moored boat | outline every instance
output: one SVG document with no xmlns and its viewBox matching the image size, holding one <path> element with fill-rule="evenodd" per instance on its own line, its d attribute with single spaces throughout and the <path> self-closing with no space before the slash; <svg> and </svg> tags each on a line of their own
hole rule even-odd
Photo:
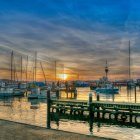
<svg viewBox="0 0 140 140">
<path fill-rule="evenodd" d="M 13 93 L 14 89 L 9 87 L 1 87 L 0 90 L 0 97 L 9 97 L 13 96 Z"/>
<path fill-rule="evenodd" d="M 115 94 L 119 92 L 119 88 L 114 87 L 110 84 L 105 85 L 104 87 L 96 88 L 95 92 L 96 90 L 96 93 L 102 93 L 111 94 Z"/>
</svg>

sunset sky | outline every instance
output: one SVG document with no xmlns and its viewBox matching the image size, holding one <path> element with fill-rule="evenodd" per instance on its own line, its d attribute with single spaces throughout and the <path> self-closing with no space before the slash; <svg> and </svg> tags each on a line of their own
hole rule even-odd
<svg viewBox="0 0 140 140">
<path fill-rule="evenodd" d="M 20 53 L 24 54 L 24 62 L 26 59 L 26 55 L 33 56 L 36 50 L 38 53 L 38 59 L 44 60 L 43 64 L 46 70 L 53 69 L 54 73 L 54 61 L 57 60 L 58 70 L 61 66 L 61 74 L 64 66 L 65 75 L 67 73 L 69 79 L 89 79 L 97 79 L 104 75 L 104 68 L 106 60 L 108 60 L 110 71 L 109 77 L 112 79 L 128 78 L 128 42 L 131 41 L 131 65 L 133 78 L 140 77 L 140 0 L 1 0 L 0 3 L 0 64 L 1 78 L 7 77 L 9 76 L 7 70 L 9 67 L 11 49 L 17 53 L 16 58 L 17 56 L 16 63 L 18 68 Z M 39 70 L 40 76 L 42 72 Z M 46 72 L 47 75 L 51 74 Z"/>
</svg>

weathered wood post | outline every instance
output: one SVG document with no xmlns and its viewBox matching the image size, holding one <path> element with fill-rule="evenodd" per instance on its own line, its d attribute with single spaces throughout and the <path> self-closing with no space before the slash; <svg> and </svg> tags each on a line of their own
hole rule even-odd
<svg viewBox="0 0 140 140">
<path fill-rule="evenodd" d="M 59 91 L 59 87 L 57 87 L 56 92 L 56 98 L 59 99 L 60 98 Z"/>
<path fill-rule="evenodd" d="M 51 125 L 51 116 L 50 111 L 51 105 L 50 92 L 50 88 L 48 88 L 47 93 L 47 128 L 50 129 L 51 128 L 50 123 Z"/>
<path fill-rule="evenodd" d="M 136 102 L 136 91 L 137 93 L 136 84 L 135 86 L 135 104 Z"/>
<path fill-rule="evenodd" d="M 100 101 L 100 97 L 98 93 L 97 96 L 97 101 Z"/>
<path fill-rule="evenodd" d="M 119 89 L 121 92 L 121 86 L 120 84 Z"/>
<path fill-rule="evenodd" d="M 74 94 L 74 98 L 77 98 L 77 91 L 75 87 Z"/>
<path fill-rule="evenodd" d="M 98 112 L 97 113 L 97 118 L 100 119 L 100 111 L 99 113 L 100 109 L 101 108 L 97 107 Z M 98 93 L 97 94 L 97 101 L 100 101 L 100 97 Z"/>
<path fill-rule="evenodd" d="M 128 110 L 130 111 L 130 123 L 132 123 L 132 116 L 133 118 L 132 113 L 132 109 Z"/>
<path fill-rule="evenodd" d="M 93 111 L 92 98 L 92 93 L 90 93 L 89 96 L 89 123 L 90 129 L 89 127 L 90 135 L 94 134 L 93 133 Z"/>
</svg>

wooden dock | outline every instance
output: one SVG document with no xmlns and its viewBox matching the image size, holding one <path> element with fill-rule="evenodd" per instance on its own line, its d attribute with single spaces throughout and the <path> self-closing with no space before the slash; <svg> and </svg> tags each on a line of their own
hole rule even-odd
<svg viewBox="0 0 140 140">
<path fill-rule="evenodd" d="M 97 97 L 97 101 L 92 101 L 92 94 L 90 94 L 89 99 L 88 101 L 68 100 L 64 100 L 58 99 L 60 100 L 54 100 L 48 99 L 48 122 L 48 128 L 49 128 L 51 124 L 51 120 L 56 121 L 59 126 L 59 120 L 64 118 L 67 119 L 74 119 L 85 120 L 89 122 L 90 130 L 92 133 L 93 126 L 93 122 L 97 122 L 95 121 L 102 122 L 113 123 L 119 125 L 124 125 L 128 126 L 128 125 L 136 127 L 140 127 L 140 104 L 136 103 L 123 103 L 107 102 L 103 102 L 99 101 L 99 97 Z"/>
</svg>

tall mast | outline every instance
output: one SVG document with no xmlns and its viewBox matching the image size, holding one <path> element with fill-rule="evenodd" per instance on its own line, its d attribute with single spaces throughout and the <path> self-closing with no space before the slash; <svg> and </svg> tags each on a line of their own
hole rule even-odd
<svg viewBox="0 0 140 140">
<path fill-rule="evenodd" d="M 65 81 L 65 68 L 63 63 L 63 81 Z"/>
<path fill-rule="evenodd" d="M 11 82 L 13 79 L 13 50 L 11 53 Z"/>
<path fill-rule="evenodd" d="M 45 83 L 47 83 L 45 74 L 41 61 L 40 62 L 40 63 L 43 74 L 45 81 Z"/>
<path fill-rule="evenodd" d="M 131 54 L 130 43 L 130 39 L 129 41 L 129 81 L 131 78 Z"/>
<path fill-rule="evenodd" d="M 77 80 L 79 80 L 79 72 L 77 75 Z"/>
<path fill-rule="evenodd" d="M 23 71 L 22 64 L 23 63 L 22 60 L 22 55 L 21 58 L 21 82 L 22 80 L 22 75 Z"/>
<path fill-rule="evenodd" d="M 36 83 L 36 74 L 37 70 L 36 72 L 37 66 L 37 52 L 35 52 L 35 63 L 34 76 L 34 80 Z"/>
<path fill-rule="evenodd" d="M 109 72 L 107 60 L 106 59 L 106 64 L 105 68 L 106 78 L 108 78 L 108 72 Z"/>
<path fill-rule="evenodd" d="M 26 69 L 26 81 L 27 83 L 28 73 L 28 56 L 27 56 Z"/>
<path fill-rule="evenodd" d="M 14 81 L 16 81 L 16 69 L 15 60 L 14 62 L 14 71 L 13 69 L 14 73 Z"/>
<path fill-rule="evenodd" d="M 55 83 L 57 79 L 57 72 L 56 68 L 57 64 L 57 61 L 55 61 Z"/>
</svg>

